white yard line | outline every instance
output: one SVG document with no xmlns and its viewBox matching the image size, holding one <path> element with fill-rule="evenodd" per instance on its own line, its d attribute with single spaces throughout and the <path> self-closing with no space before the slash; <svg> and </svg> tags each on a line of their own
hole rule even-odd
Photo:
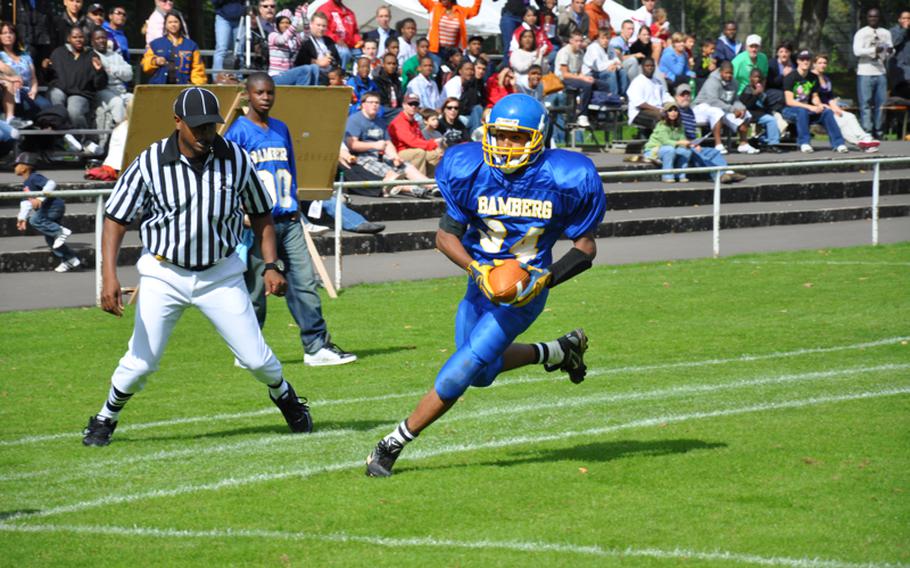
<svg viewBox="0 0 910 568">
<path fill-rule="evenodd" d="M 768 261 L 730 260 L 729 263 L 734 264 L 763 265 L 827 265 L 836 266 L 840 265 L 851 266 L 910 266 L 910 262 L 868 261 L 846 261 L 828 260 L 806 261 Z"/>
<path fill-rule="evenodd" d="M 667 363 L 651 365 L 591 369 L 587 372 L 589 377 L 611 374 L 632 373 L 678 368 L 689 368 L 783 358 L 850 350 L 857 350 L 897 344 L 903 342 L 910 341 L 910 336 L 899 336 L 874 341 L 840 346 L 809 348 L 763 354 L 747 354 L 736 357 Z M 122 432 L 203 422 L 227 421 L 269 415 L 278 415 L 277 408 L 266 408 L 253 411 L 178 418 L 152 422 L 128 424 L 121 427 L 117 431 Z M 424 395 L 425 390 L 365 397 L 321 400 L 315 401 L 315 405 L 322 406 L 352 404 L 367 402 L 375 402 Z M 0 440 L 0 447 L 39 443 L 64 439 L 74 439 L 82 435 L 78 430 L 52 434 L 33 435 L 7 440 Z M 553 375 L 544 376 L 504 377 L 498 380 L 490 388 L 553 380 Z"/>
<path fill-rule="evenodd" d="M 572 408 L 594 404 L 649 400 L 697 394 L 708 394 L 721 391 L 767 385 L 819 380 L 877 372 L 910 369 L 910 364 L 885 364 L 817 372 L 759 377 L 724 383 L 688 385 L 640 392 L 578 396 L 523 405 L 510 404 L 489 406 L 472 412 L 456 413 L 447 417 L 447 422 L 459 421 L 505 414 L 512 416 L 521 413 L 560 408 Z M 101 460 L 92 459 L 90 463 L 71 467 L 62 472 L 57 468 L 17 472 L 0 475 L 0 482 L 30 479 L 54 474 L 56 483 L 95 474 L 99 469 L 108 471 L 145 462 L 179 458 L 192 458 L 221 453 L 231 453 L 250 449 L 265 450 L 275 445 L 312 444 L 314 440 L 328 439 L 359 433 L 348 428 L 318 432 L 310 436 L 270 435 L 250 440 L 205 446 L 195 446 L 173 450 L 160 450 L 152 453 Z M 384 425 L 365 432 L 388 429 L 390 425 Z"/>
<path fill-rule="evenodd" d="M 498 550 L 511 552 L 568 554 L 612 558 L 648 558 L 662 560 L 708 561 L 767 566 L 780 566 L 794 568 L 900 568 L 908 565 L 871 562 L 859 563 L 813 558 L 796 558 L 737 553 L 728 551 L 700 551 L 682 548 L 667 549 L 626 547 L 622 548 L 605 548 L 600 546 L 534 541 L 455 540 L 421 536 L 408 538 L 331 533 L 294 532 L 236 528 L 221 528 L 198 530 L 146 527 L 130 527 L 87 525 L 13 525 L 0 523 L 0 531 L 19 533 L 71 533 L 75 534 L 177 540 L 198 540 L 211 539 L 228 541 L 239 538 L 262 540 L 312 541 L 339 544 L 361 544 L 382 546 L 388 548 L 436 548 L 478 550 Z"/>
<path fill-rule="evenodd" d="M 435 448 L 420 448 L 406 454 L 407 461 L 455 453 L 564 440 L 575 437 L 594 436 L 623 430 L 720 417 L 784 409 L 799 408 L 846 401 L 910 394 L 910 386 L 880 390 L 755 405 L 720 410 L 650 417 L 619 424 L 576 431 L 569 431 L 537 436 L 525 436 L 505 438 L 479 443 L 443 445 Z M 20 513 L 7 518 L 6 523 L 35 518 L 39 518 L 162 497 L 168 497 L 230 488 L 290 478 L 305 478 L 316 474 L 363 467 L 363 460 L 356 460 L 282 471 L 262 473 L 243 477 L 230 477 L 206 484 L 187 484 L 167 489 L 161 489 L 129 494 L 113 494 L 103 497 L 49 508 L 31 513 Z M 370 448 L 364 448 L 365 455 Z"/>
</svg>

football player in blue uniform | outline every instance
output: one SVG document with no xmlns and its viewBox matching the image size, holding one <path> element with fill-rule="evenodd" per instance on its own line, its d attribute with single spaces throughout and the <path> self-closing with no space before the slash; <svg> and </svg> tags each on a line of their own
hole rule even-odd
<svg viewBox="0 0 910 568">
<path fill-rule="evenodd" d="M 543 364 L 548 371 L 565 370 L 574 384 L 583 381 L 586 370 L 583 358 L 588 343 L 583 329 L 577 329 L 553 341 L 531 344 L 514 343 L 515 339 L 529 327 L 543 310 L 550 289 L 591 267 L 596 251 L 595 232 L 607 208 L 602 183 L 591 160 L 581 154 L 563 150 L 544 150 L 548 111 L 536 100 L 524 94 L 510 94 L 493 106 L 481 143 L 467 143 L 450 148 L 436 171 L 436 180 L 447 206 L 436 235 L 437 248 L 470 275 L 466 293 L 458 307 L 455 328 L 456 350 L 439 371 L 433 388 L 422 398 L 415 410 L 375 447 L 367 459 L 367 476 L 388 477 L 403 447 L 451 408 L 469 386 L 488 387 L 499 373 L 532 364 Z M 509 304 L 494 303 L 488 275 L 495 266 L 510 258 L 518 259 L 531 276 L 530 284 Z M 563 233 L 575 244 L 560 260 L 552 262 L 552 246 Z"/>
<path fill-rule="evenodd" d="M 344 351 L 331 341 L 323 316 L 311 259 L 300 222 L 296 182 L 296 168 L 291 137 L 284 122 L 268 116 L 275 100 L 275 87 L 273 79 L 265 73 L 258 72 L 250 75 L 247 81 L 247 92 L 250 104 L 248 112 L 233 123 L 225 136 L 247 151 L 273 201 L 272 215 L 274 220 L 279 258 L 283 266 L 264 264 L 258 242 L 251 247 L 245 279 L 260 326 L 264 326 L 266 315 L 266 296 L 263 281 L 263 270 L 274 269 L 284 272 L 288 282 L 286 298 L 289 310 L 298 326 L 304 351 L 304 363 L 309 366 L 339 365 L 356 361 L 356 355 Z"/>
</svg>

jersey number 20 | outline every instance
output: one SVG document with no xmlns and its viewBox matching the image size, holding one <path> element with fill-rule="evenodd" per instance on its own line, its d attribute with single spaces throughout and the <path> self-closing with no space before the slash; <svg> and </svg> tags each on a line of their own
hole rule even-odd
<svg viewBox="0 0 910 568">
<path fill-rule="evenodd" d="M 286 169 L 279 169 L 273 173 L 266 170 L 258 170 L 257 172 L 272 199 L 273 203 L 277 204 L 283 209 L 290 209 L 293 205 L 294 198 L 291 194 L 292 178 L 291 173 Z"/>
</svg>

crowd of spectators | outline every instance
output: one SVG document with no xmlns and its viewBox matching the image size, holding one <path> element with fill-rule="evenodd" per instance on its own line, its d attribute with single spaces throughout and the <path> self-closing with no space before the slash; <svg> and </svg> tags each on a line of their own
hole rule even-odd
<svg viewBox="0 0 910 568">
<path fill-rule="evenodd" d="M 123 30 L 129 16 L 123 6 L 94 4 L 83 10 L 83 0 L 62 0 L 62 11 L 43 0 L 16 3 L 16 25 L 0 22 L 0 83 L 5 121 L 0 121 L 0 141 L 16 137 L 43 113 L 57 116 L 56 127 L 112 129 L 127 119 L 132 87 L 135 83 L 198 84 L 241 77 L 246 66 L 267 71 L 279 85 L 349 85 L 353 90 L 348 122 L 348 151 L 372 164 L 359 174 L 381 179 L 394 175 L 429 175 L 447 147 L 473 138 L 487 109 L 512 91 L 529 94 L 553 108 L 572 109 L 556 121 L 563 131 L 590 125 L 591 108 L 619 107 L 647 138 L 660 123 L 662 136 L 681 127 L 679 121 L 666 122 L 667 104 L 689 96 L 681 121 L 691 117 L 720 156 L 727 152 L 725 133 L 739 138 L 733 147 L 740 152 L 781 151 L 781 137 L 789 130 L 803 152 L 812 151 L 810 124 L 825 128 L 833 149 L 846 152 L 848 144 L 873 152 L 883 133 L 882 107 L 890 84 L 892 95 L 910 97 L 910 11 L 904 11 L 891 29 L 884 28 L 879 10 L 871 9 L 853 41 L 857 75 L 856 114 L 844 110 L 825 71 L 830 59 L 782 41 L 771 52 L 756 33 L 742 37 L 735 22 L 725 22 L 719 37 L 700 39 L 673 29 L 657 0 L 643 0 L 628 20 L 612 23 L 602 0 L 575 0 L 561 9 L 555 0 L 502 0 L 499 41 L 468 34 L 467 22 L 479 13 L 482 0 L 420 0 L 429 24 L 427 35 L 418 35 L 414 18 L 393 22 L 390 7 L 381 5 L 371 14 L 357 14 L 341 0 L 328 0 L 313 11 L 306 4 L 281 6 L 274 0 L 261 0 L 248 11 L 241 0 L 213 0 L 215 52 L 209 69 L 173 0 L 157 0 L 143 27 L 145 50 L 135 77 L 129 61 L 129 42 Z M 380 137 L 363 138 L 366 120 L 383 129 L 389 143 L 379 150 Z M 357 21 L 372 20 L 374 28 L 363 32 Z M 413 170 L 394 164 L 399 158 Z"/>
</svg>

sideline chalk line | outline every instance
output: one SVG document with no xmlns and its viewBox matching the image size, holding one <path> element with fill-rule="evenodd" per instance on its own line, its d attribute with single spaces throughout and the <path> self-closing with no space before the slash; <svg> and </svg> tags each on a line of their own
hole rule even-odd
<svg viewBox="0 0 910 568">
<path fill-rule="evenodd" d="M 624 423 L 576 431 L 567 431 L 537 436 L 522 436 L 498 439 L 480 443 L 443 445 L 435 448 L 421 448 L 406 455 L 407 461 L 455 453 L 553 441 L 560 441 L 575 437 L 591 436 L 629 429 L 655 426 L 688 421 L 774 410 L 799 408 L 824 404 L 906 394 L 910 394 L 910 386 L 880 390 L 753 405 L 720 410 L 661 416 L 636 420 Z M 256 474 L 244 477 L 230 477 L 204 484 L 188 484 L 166 489 L 160 489 L 130 494 L 109 495 L 99 498 L 49 508 L 35 512 L 14 514 L 6 519 L 6 523 L 34 518 L 38 518 L 154 498 L 175 496 L 206 491 L 213 491 L 252 484 L 296 477 L 305 478 L 316 474 L 363 467 L 363 459 L 281 471 Z"/>
<path fill-rule="evenodd" d="M 728 358 L 721 358 L 693 361 L 683 361 L 660 364 L 596 369 L 589 370 L 588 377 L 610 374 L 643 372 L 677 368 L 686 368 L 773 359 L 834 352 L 848 350 L 856 350 L 896 344 L 910 340 L 910 336 L 897 336 L 874 341 L 829 347 L 804 348 L 788 351 L 763 354 L 749 354 Z M 232 420 L 269 415 L 278 413 L 278 409 L 270 407 L 253 411 L 234 413 L 225 413 L 206 416 L 194 416 L 142 423 L 126 424 L 118 430 L 122 432 L 194 423 Z M 421 396 L 425 390 L 343 399 L 331 399 L 315 402 L 320 406 L 351 404 L 366 402 L 375 402 L 406 397 Z M 4 447 L 81 437 L 81 432 L 75 429 L 73 431 L 50 434 L 31 435 L 8 440 L 0 440 L 0 447 Z M 553 376 L 527 376 L 511 378 L 504 377 L 486 388 L 496 388 L 505 386 L 553 380 Z"/>
<path fill-rule="evenodd" d="M 693 394 L 705 394 L 748 387 L 817 380 L 885 371 L 910 369 L 909 364 L 887 364 L 869 367 L 864 366 L 826 371 L 760 377 L 725 383 L 682 385 L 668 388 L 637 392 L 596 394 L 521 405 L 511 403 L 504 405 L 491 405 L 479 409 L 449 416 L 447 422 L 459 421 L 505 414 L 511 415 L 549 409 L 572 408 L 594 404 L 660 399 Z M 105 460 L 96 460 L 74 467 L 61 476 L 59 468 L 15 472 L 0 475 L 0 482 L 30 479 L 47 475 L 55 475 L 55 481 L 60 482 L 83 477 L 86 472 L 94 476 L 99 469 L 120 468 L 139 463 L 185 457 L 192 458 L 221 453 L 232 453 L 253 448 L 261 450 L 277 445 L 305 444 L 310 447 L 313 441 L 360 433 L 349 429 L 322 430 L 306 437 L 290 436 L 286 434 L 274 434 L 251 440 L 169 450 L 160 450 L 150 453 L 127 456 Z M 387 424 L 362 432 L 365 433 L 387 429 Z"/>
<path fill-rule="evenodd" d="M 340 533 L 318 533 L 278 531 L 257 529 L 225 528 L 190 530 L 169 528 L 104 526 L 92 525 L 12 525 L 0 523 L 0 531 L 26 533 L 69 533 L 93 535 L 174 539 L 227 539 L 244 538 L 272 540 L 311 541 L 348 544 L 365 544 L 392 547 L 456 548 L 472 550 L 497 550 L 536 553 L 560 553 L 615 558 L 650 558 L 654 559 L 720 561 L 767 566 L 781 566 L 793 568 L 902 568 L 908 565 L 885 563 L 858 563 L 816 558 L 796 558 L 737 553 L 726 551 L 700 551 L 682 548 L 666 549 L 629 547 L 623 548 L 606 548 L 596 545 L 581 545 L 535 541 L 500 541 L 490 540 L 468 541 L 436 538 L 427 536 L 401 538 Z"/>
</svg>

